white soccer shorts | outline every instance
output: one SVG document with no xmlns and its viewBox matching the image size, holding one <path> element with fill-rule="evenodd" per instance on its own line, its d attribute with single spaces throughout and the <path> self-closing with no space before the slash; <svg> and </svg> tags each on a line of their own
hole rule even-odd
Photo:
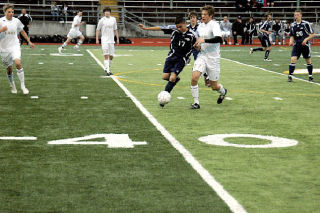
<svg viewBox="0 0 320 213">
<path fill-rule="evenodd" d="M 112 43 L 102 43 L 102 47 L 103 55 L 109 55 L 114 56 L 115 51 L 114 44 Z"/>
<path fill-rule="evenodd" d="M 80 37 L 82 34 L 80 31 L 74 30 L 70 30 L 70 31 L 67 36 L 68 38 L 72 39 Z"/>
<path fill-rule="evenodd" d="M 217 81 L 219 80 L 220 72 L 220 58 L 209 58 L 203 55 L 199 55 L 194 64 L 193 71 L 198 71 L 202 73 L 202 74 L 207 73 L 210 81 Z"/>
<path fill-rule="evenodd" d="M 230 31 L 221 31 L 223 37 L 228 36 L 230 36 Z"/>
<path fill-rule="evenodd" d="M 12 51 L 8 52 L 2 52 L 0 53 L 1 57 L 2 60 L 5 66 L 8 67 L 13 65 L 14 60 L 18 59 L 21 60 L 21 53 L 20 46 L 16 46 L 18 47 L 12 48 Z"/>
</svg>

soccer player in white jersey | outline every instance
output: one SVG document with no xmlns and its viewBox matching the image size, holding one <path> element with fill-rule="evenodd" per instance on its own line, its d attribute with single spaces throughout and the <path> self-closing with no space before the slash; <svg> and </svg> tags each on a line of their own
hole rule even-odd
<svg viewBox="0 0 320 213">
<path fill-rule="evenodd" d="M 76 38 L 80 38 L 78 42 L 74 47 L 74 49 L 79 50 L 80 45 L 84 42 L 85 39 L 80 30 L 80 26 L 86 23 L 82 21 L 82 17 L 83 13 L 80 9 L 79 11 L 78 9 L 77 16 L 75 16 L 73 20 L 72 27 L 69 32 L 67 36 L 67 40 L 64 42 L 62 46 L 58 48 L 59 53 L 62 53 L 62 50 L 70 43 L 72 39 Z"/>
<path fill-rule="evenodd" d="M 212 89 L 220 93 L 217 103 L 221 104 L 225 97 L 227 93 L 227 89 L 224 88 L 223 85 L 218 83 L 220 72 L 220 42 L 222 42 L 222 35 L 221 30 L 219 25 L 217 21 L 212 20 L 214 15 L 214 7 L 210 6 L 206 6 L 202 8 L 202 21 L 198 27 L 197 32 L 199 37 L 195 45 L 196 47 L 200 48 L 200 52 L 194 64 L 192 75 L 191 86 L 191 92 L 195 103 L 191 105 L 191 109 L 200 109 L 199 98 L 199 92 L 198 81 L 201 75 L 205 72 L 207 72 L 209 77 L 209 81 Z"/>
<path fill-rule="evenodd" d="M 20 44 L 18 38 L 19 32 L 26 39 L 30 47 L 34 49 L 34 44 L 30 40 L 27 35 L 25 31 L 23 30 L 24 26 L 19 19 L 13 17 L 14 13 L 14 4 L 5 4 L 3 9 L 5 16 L 0 19 L 0 54 L 3 62 L 7 69 L 7 73 L 8 79 L 10 83 L 11 89 L 11 93 L 16 94 L 17 92 L 13 77 L 13 63 L 15 64 L 17 72 L 18 77 L 20 81 L 23 94 L 28 94 L 29 90 L 25 86 L 25 81 L 24 70 L 21 63 L 21 53 Z"/>
<path fill-rule="evenodd" d="M 109 76 L 113 74 L 110 70 L 110 66 L 111 66 L 115 51 L 114 44 L 115 43 L 114 39 L 114 35 L 116 35 L 117 43 L 118 45 L 119 43 L 119 37 L 118 33 L 116 20 L 115 18 L 111 16 L 111 9 L 108 7 L 103 10 L 104 16 L 104 17 L 99 20 L 96 32 L 96 43 L 99 44 L 99 34 L 101 30 L 101 39 L 102 49 L 104 57 L 104 64 L 106 75 Z"/>
</svg>

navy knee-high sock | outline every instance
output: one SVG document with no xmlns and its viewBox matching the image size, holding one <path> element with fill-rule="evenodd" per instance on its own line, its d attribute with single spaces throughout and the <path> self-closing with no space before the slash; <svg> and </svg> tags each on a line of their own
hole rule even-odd
<svg viewBox="0 0 320 213">
<path fill-rule="evenodd" d="M 307 64 L 307 67 L 310 78 L 312 75 L 313 69 L 313 65 L 311 64 Z"/>
<path fill-rule="evenodd" d="M 295 69 L 295 63 L 291 63 L 289 66 L 289 75 L 293 75 L 293 73 Z"/>
<path fill-rule="evenodd" d="M 259 47 L 260 48 L 254 48 L 251 50 L 256 51 L 263 51 L 263 48 Z"/>
<path fill-rule="evenodd" d="M 180 79 L 181 78 L 177 77 L 175 82 L 168 81 L 167 86 L 166 84 L 165 91 L 166 91 L 170 93 L 174 87 L 180 80 Z"/>
<path fill-rule="evenodd" d="M 265 59 L 268 59 L 269 57 L 270 50 L 266 50 L 265 55 Z"/>
</svg>

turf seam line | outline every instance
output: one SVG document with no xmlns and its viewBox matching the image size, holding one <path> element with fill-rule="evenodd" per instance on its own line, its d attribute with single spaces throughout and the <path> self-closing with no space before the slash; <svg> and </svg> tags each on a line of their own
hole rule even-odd
<svg viewBox="0 0 320 213">
<path fill-rule="evenodd" d="M 272 73 L 285 76 L 289 76 L 286 74 L 280 73 L 275 71 L 264 69 L 266 68 L 262 68 L 254 65 L 248 64 L 246 64 L 241 62 L 226 58 L 222 58 L 221 56 L 221 60 L 222 59 L 236 63 L 242 65 L 248 66 L 254 68 L 259 69 L 263 71 Z M 294 79 L 306 82 L 312 84 L 314 84 L 320 86 L 320 83 L 312 82 L 310 82 L 310 81 L 295 77 L 296 76 L 292 76 L 293 78 Z"/>
<path fill-rule="evenodd" d="M 228 206 L 232 212 L 237 213 L 246 213 L 246 211 L 239 202 L 228 193 L 219 182 L 217 182 L 213 176 L 204 168 L 186 148 L 165 129 L 165 127 L 160 124 L 157 120 L 140 102 L 115 76 L 110 77 L 115 81 L 118 85 L 134 103 L 137 107 L 148 119 L 156 128 L 170 143 L 183 157 L 201 177 L 217 194 Z M 87 49 L 87 51 L 96 62 L 104 69 L 104 67 L 102 63 L 91 51 Z"/>
</svg>

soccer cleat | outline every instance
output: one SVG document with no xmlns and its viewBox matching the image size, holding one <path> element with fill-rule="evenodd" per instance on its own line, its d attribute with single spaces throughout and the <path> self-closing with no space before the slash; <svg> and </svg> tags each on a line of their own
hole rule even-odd
<svg viewBox="0 0 320 213">
<path fill-rule="evenodd" d="M 166 104 L 159 104 L 159 105 L 162 109 L 165 105 Z"/>
<path fill-rule="evenodd" d="M 63 49 L 64 48 L 60 47 L 58 49 L 59 54 L 61 54 Z"/>
<path fill-rule="evenodd" d="M 250 50 L 249 54 L 252 55 L 253 51 L 253 48 L 250 48 Z"/>
<path fill-rule="evenodd" d="M 106 70 L 106 76 L 110 76 L 114 74 L 111 72 L 107 72 Z"/>
<path fill-rule="evenodd" d="M 25 87 L 21 87 L 22 92 L 23 90 L 23 94 L 26 94 L 24 95 L 29 94 L 29 90 Z"/>
<path fill-rule="evenodd" d="M 309 78 L 309 82 L 313 82 L 313 77 L 311 75 Z"/>
<path fill-rule="evenodd" d="M 227 89 L 225 89 L 225 91 L 224 95 L 220 94 L 217 100 L 217 104 L 221 104 L 223 101 L 227 93 Z"/>
<path fill-rule="evenodd" d="M 11 93 L 13 94 L 17 94 L 17 90 L 14 84 L 11 86 Z"/>
<path fill-rule="evenodd" d="M 190 109 L 200 109 L 200 105 L 196 103 L 195 103 L 191 105 Z"/>
<path fill-rule="evenodd" d="M 292 82 L 292 76 L 288 75 L 288 82 Z"/>
<path fill-rule="evenodd" d="M 73 48 L 76 50 L 80 51 L 79 48 L 78 44 L 77 46 L 76 44 Z"/>
<path fill-rule="evenodd" d="M 264 59 L 264 61 L 271 62 L 272 60 L 268 58 L 266 59 Z"/>
</svg>

